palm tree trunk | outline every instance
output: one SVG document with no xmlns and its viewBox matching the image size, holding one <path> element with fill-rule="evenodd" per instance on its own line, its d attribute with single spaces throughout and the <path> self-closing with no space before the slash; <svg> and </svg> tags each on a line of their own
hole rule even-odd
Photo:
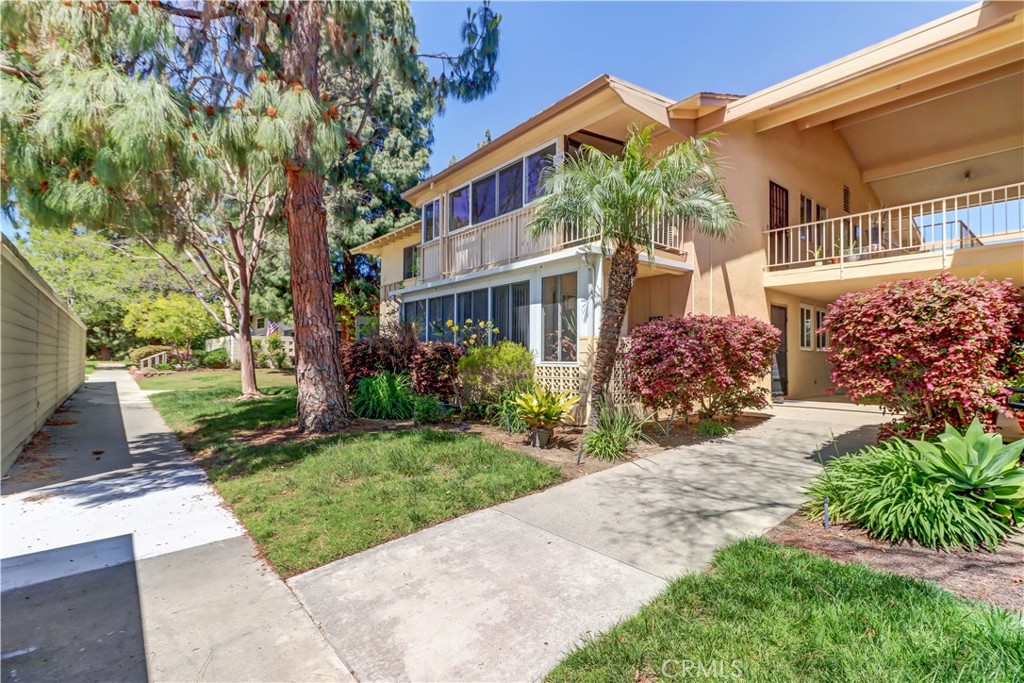
<svg viewBox="0 0 1024 683">
<path fill-rule="evenodd" d="M 638 255 L 634 244 L 619 244 L 611 259 L 607 291 L 602 304 L 602 319 L 593 366 L 590 396 L 591 400 L 591 408 L 588 421 L 587 430 L 593 430 L 596 426 L 600 409 L 604 404 L 608 387 L 613 371 L 619 344 L 619 336 L 624 321 L 628 303 L 638 270 Z"/>
</svg>

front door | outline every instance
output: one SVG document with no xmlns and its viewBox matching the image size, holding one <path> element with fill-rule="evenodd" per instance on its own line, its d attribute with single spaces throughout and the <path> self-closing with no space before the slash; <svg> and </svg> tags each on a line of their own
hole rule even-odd
<svg viewBox="0 0 1024 683">
<path fill-rule="evenodd" d="M 787 307 L 772 304 L 770 313 L 771 323 L 781 332 L 780 344 L 775 356 L 775 360 L 772 375 L 772 396 L 782 396 L 788 394 L 787 338 Z"/>
</svg>

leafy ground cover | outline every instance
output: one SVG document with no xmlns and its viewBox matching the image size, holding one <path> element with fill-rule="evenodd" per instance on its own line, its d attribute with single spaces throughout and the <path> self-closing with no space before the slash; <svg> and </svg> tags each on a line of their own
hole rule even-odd
<svg viewBox="0 0 1024 683">
<path fill-rule="evenodd" d="M 758 538 L 743 541 L 718 551 L 709 572 L 682 576 L 635 616 L 575 650 L 547 676 L 550 681 L 573 681 L 738 680 L 782 682 L 825 681 L 863 682 L 972 681 L 1019 681 L 1024 667 L 1024 631 L 1020 615 L 964 600 L 931 585 L 901 576 L 875 572 L 860 565 L 846 565 Z"/>
<path fill-rule="evenodd" d="M 428 526 L 559 482 L 560 470 L 475 436 L 430 430 L 380 431 L 380 423 L 360 422 L 352 432 L 309 440 L 294 430 L 295 391 L 289 374 L 261 370 L 260 385 L 267 398 L 235 401 L 239 388 L 238 371 L 200 371 L 140 379 L 142 389 L 164 389 L 150 398 L 199 463 L 206 468 L 218 489 L 282 576 L 290 576 Z"/>
</svg>

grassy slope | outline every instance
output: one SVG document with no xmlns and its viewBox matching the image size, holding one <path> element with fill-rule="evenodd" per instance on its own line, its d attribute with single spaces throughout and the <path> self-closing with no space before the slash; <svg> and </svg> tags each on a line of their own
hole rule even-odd
<svg viewBox="0 0 1024 683">
<path fill-rule="evenodd" d="M 430 430 L 340 435 L 305 441 L 284 439 L 283 443 L 251 445 L 235 438 L 246 430 L 292 425 L 295 413 L 295 392 L 282 374 L 264 376 L 280 384 L 275 387 L 261 376 L 261 386 L 269 398 L 249 401 L 231 401 L 238 390 L 237 374 L 226 371 L 185 373 L 142 380 L 144 389 L 178 389 L 152 396 L 153 403 L 191 451 L 200 455 L 215 484 L 276 567 L 286 577 L 461 514 L 501 502 L 557 482 L 560 470 L 471 436 L 448 434 Z"/>
<path fill-rule="evenodd" d="M 549 674 L 549 681 L 741 680 L 732 676 L 734 662 L 746 681 L 773 682 L 832 681 L 875 683 L 934 681 L 1024 681 L 1024 629 L 1019 616 L 965 601 L 933 586 L 896 575 L 879 574 L 859 565 L 843 565 L 811 554 L 752 538 L 718 551 L 711 572 L 680 577 L 633 618 L 577 649 Z"/>
</svg>

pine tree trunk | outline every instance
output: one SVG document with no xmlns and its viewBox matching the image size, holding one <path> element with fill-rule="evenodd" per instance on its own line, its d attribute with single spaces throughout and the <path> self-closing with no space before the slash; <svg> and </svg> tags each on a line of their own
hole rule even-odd
<svg viewBox="0 0 1024 683">
<path fill-rule="evenodd" d="M 351 418 L 344 384 L 341 380 L 340 353 L 332 291 L 332 271 L 328 252 L 323 178 L 312 174 L 308 168 L 313 132 L 311 128 L 298 133 L 294 158 L 286 164 L 287 186 L 284 201 L 284 212 L 288 228 L 295 337 L 298 425 L 305 432 L 332 432 L 343 428 Z M 319 3 L 293 1 L 285 9 L 292 19 L 292 33 L 281 54 L 288 87 L 299 84 L 318 95 L 318 63 L 322 9 Z"/>
<path fill-rule="evenodd" d="M 611 259 L 607 291 L 602 304 L 602 318 L 596 353 L 594 358 L 590 396 L 591 406 L 587 427 L 588 431 L 595 429 L 600 410 L 604 404 L 608 387 L 613 371 L 619 344 L 619 338 L 626 312 L 630 295 L 636 278 L 638 267 L 638 256 L 635 246 L 631 244 L 619 244 Z"/>
</svg>

